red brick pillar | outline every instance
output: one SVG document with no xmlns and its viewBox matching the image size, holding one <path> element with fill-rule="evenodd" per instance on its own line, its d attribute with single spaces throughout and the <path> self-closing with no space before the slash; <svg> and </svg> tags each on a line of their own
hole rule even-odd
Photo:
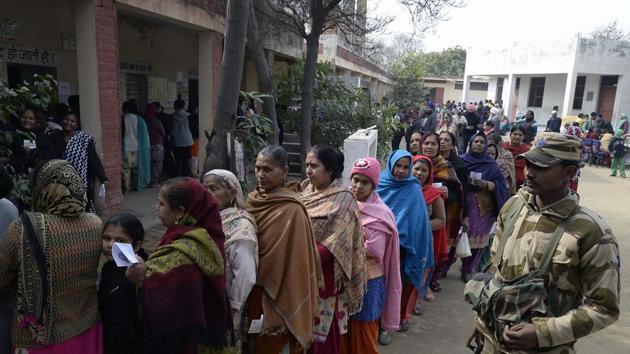
<svg viewBox="0 0 630 354">
<path fill-rule="evenodd" d="M 121 148 L 121 127 L 118 70 L 119 65 L 118 52 L 117 11 L 113 0 L 94 0 L 95 7 L 96 50 L 98 70 L 99 107 L 101 124 L 102 160 L 109 183 L 108 191 L 105 206 L 105 215 L 110 215 L 121 209 L 123 204 L 123 198 L 121 188 L 122 153 Z"/>
</svg>

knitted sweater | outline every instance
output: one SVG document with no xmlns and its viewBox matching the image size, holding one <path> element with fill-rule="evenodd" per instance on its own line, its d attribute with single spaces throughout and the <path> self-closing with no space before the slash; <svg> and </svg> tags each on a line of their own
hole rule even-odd
<svg viewBox="0 0 630 354">
<path fill-rule="evenodd" d="M 101 237 L 102 223 L 98 216 L 86 213 L 72 218 L 32 212 L 36 232 L 45 255 L 47 272 L 49 282 L 48 303 L 43 324 L 47 331 L 47 344 L 57 344 L 80 334 L 99 322 L 96 285 L 97 271 L 101 249 Z M 23 222 L 19 220 L 9 226 L 4 237 L 0 242 L 0 290 L 16 291 L 16 285 L 20 288 L 37 282 L 39 275 L 30 273 L 30 269 L 37 269 L 36 262 L 29 248 L 23 246 Z M 41 347 L 33 338 L 27 328 L 19 328 L 19 311 L 15 311 L 13 323 L 13 343 L 18 347 Z M 18 310 L 24 303 L 27 295 L 18 290 L 17 297 Z M 39 295 L 38 287 L 27 286 L 29 294 L 35 297 Z"/>
</svg>

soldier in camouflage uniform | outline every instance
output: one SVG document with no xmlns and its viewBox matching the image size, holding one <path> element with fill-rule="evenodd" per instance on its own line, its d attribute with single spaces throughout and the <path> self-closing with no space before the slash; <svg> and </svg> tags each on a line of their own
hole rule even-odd
<svg viewBox="0 0 630 354">
<path fill-rule="evenodd" d="M 578 339 L 609 326 L 617 320 L 619 315 L 619 267 L 620 261 L 617 242 L 609 226 L 598 216 L 588 209 L 579 206 L 579 196 L 566 187 L 578 171 L 581 152 L 581 141 L 573 137 L 556 133 L 545 133 L 535 144 L 533 149 L 518 157 L 526 160 L 526 187 L 522 189 L 505 204 L 498 218 L 496 234 L 491 253 L 496 256 L 502 237 L 508 237 L 494 279 L 513 279 L 537 269 L 555 231 L 561 222 L 570 218 L 557 246 L 549 267 L 550 279 L 554 288 L 549 290 L 549 310 L 557 317 L 535 317 L 528 321 L 504 327 L 502 338 L 497 338 L 485 323 L 477 316 L 475 333 L 469 338 L 469 344 L 474 338 L 478 345 L 483 345 L 483 353 L 575 353 L 573 346 Z M 503 235 L 509 217 L 508 210 L 520 197 L 524 204 L 518 213 L 512 215 L 516 218 L 511 235 Z M 465 295 L 468 299 L 475 298 L 479 291 L 479 284 L 472 280 L 466 285 Z"/>
</svg>

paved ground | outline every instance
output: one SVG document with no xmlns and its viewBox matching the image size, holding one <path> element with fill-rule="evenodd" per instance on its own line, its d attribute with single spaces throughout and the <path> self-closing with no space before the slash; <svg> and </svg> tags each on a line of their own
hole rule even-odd
<svg viewBox="0 0 630 354">
<path fill-rule="evenodd" d="M 613 326 L 580 341 L 577 346 L 578 352 L 589 353 L 626 354 L 630 352 L 630 310 L 626 304 L 630 301 L 630 282 L 627 275 L 630 266 L 626 260 L 630 260 L 630 225 L 628 218 L 630 207 L 630 179 L 624 179 L 608 177 L 609 169 L 587 167 L 582 172 L 579 188 L 582 204 L 598 212 L 611 226 L 618 240 L 622 258 L 621 284 L 622 294 L 622 309 L 620 320 Z M 470 354 L 470 350 L 464 347 L 464 342 L 472 327 L 472 318 L 469 305 L 463 301 L 463 283 L 459 278 L 458 265 L 443 283 L 443 291 L 438 294 L 435 302 L 427 304 L 426 313 L 420 317 L 415 317 L 408 332 L 395 334 L 392 344 L 386 347 L 381 347 L 383 354 L 403 353 L 427 353 Z"/>
<path fill-rule="evenodd" d="M 614 326 L 580 341 L 577 347 L 580 353 L 590 353 L 625 354 L 630 352 L 630 308 L 623 305 L 630 301 L 630 281 L 627 275 L 630 267 L 625 260 L 630 260 L 630 223 L 627 218 L 630 213 L 630 178 L 625 180 L 609 177 L 607 169 L 588 167 L 583 170 L 579 188 L 582 204 L 591 208 L 604 217 L 611 226 L 618 240 L 622 258 L 622 312 L 619 320 Z M 444 290 L 438 294 L 434 302 L 427 304 L 426 313 L 421 317 L 415 317 L 408 332 L 395 334 L 393 343 L 386 347 L 381 347 L 382 353 L 388 354 L 401 353 L 431 353 L 464 354 L 471 352 L 464 346 L 464 341 L 471 328 L 472 318 L 469 305 L 462 300 L 463 284 L 459 279 L 457 265 L 443 283 Z M 151 189 L 141 193 L 129 193 L 125 195 L 125 207 L 138 215 L 147 229 L 146 249 L 153 250 L 164 230 L 155 216 L 154 208 L 158 189 Z"/>
</svg>

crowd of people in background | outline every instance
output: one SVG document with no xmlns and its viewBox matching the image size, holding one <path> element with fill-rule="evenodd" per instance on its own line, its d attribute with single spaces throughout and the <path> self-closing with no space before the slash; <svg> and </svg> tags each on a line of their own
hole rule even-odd
<svg viewBox="0 0 630 354">
<path fill-rule="evenodd" d="M 567 145 L 570 153 L 566 176 L 577 178 L 581 156 L 580 139 L 595 134 L 599 140 L 614 129 L 595 112 L 563 128 L 555 107 L 545 128 L 550 137 L 537 140 L 538 128 L 531 110 L 511 123 L 499 102 L 435 105 L 430 101 L 397 115 L 408 126 L 397 133 L 384 166 L 375 158 L 367 157 L 353 161 L 349 180 L 343 181 L 344 155 L 334 147 L 316 144 L 305 157 L 306 181 L 289 181 L 288 153 L 281 146 L 267 146 L 257 154 L 254 167 L 256 188 L 246 196 L 235 173 L 215 168 L 198 177 L 194 160 L 198 144 L 198 117 L 178 98 L 169 116 L 158 102 L 148 104 L 142 115 L 134 99 L 123 104 L 121 117 L 124 191 L 160 187 L 155 212 L 166 230 L 156 250 L 149 254 L 143 249 L 144 227 L 135 215 L 118 212 L 103 223 L 95 214 L 95 179 L 107 186 L 107 180 L 92 137 L 80 130 L 80 111 L 55 107 L 56 117 L 37 119 L 41 112 L 26 109 L 14 130 L 14 154 L 5 163 L 32 182 L 32 198 L 20 218 L 16 207 L 6 200 L 12 186 L 7 167 L 0 163 L 0 262 L 1 354 L 28 347 L 28 353 L 314 353 L 379 353 L 378 344 L 390 345 L 396 332 L 407 332 L 414 317 L 422 315 L 443 289 L 443 280 L 456 261 L 461 258 L 460 279 L 468 283 L 488 269 L 496 252 L 493 240 L 502 226 L 507 201 L 532 197 L 522 187 L 537 188 L 535 174 L 561 160 L 553 157 Z M 130 243 L 139 262 L 125 269 L 114 264 L 114 244 Z M 618 312 L 618 298 L 602 299 L 590 292 L 597 314 Z M 615 153 L 628 122 L 623 116 L 609 148 Z M 624 175 L 622 157 L 614 155 L 612 165 Z M 100 283 L 96 286 L 100 254 L 107 260 L 100 270 Z M 513 348 L 526 348 L 515 338 Z M 521 338 L 517 327 L 511 337 Z"/>
</svg>

